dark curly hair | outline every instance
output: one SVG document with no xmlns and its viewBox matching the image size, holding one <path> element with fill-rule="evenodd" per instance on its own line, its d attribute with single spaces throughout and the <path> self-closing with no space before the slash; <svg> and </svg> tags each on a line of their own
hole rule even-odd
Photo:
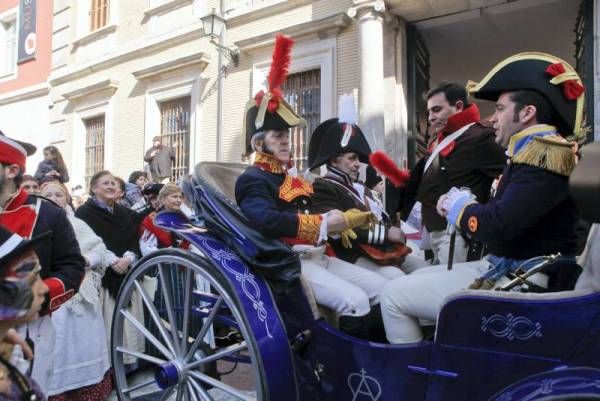
<svg viewBox="0 0 600 401">
<path fill-rule="evenodd" d="M 128 182 L 134 184 L 135 184 L 138 179 L 142 176 L 144 176 L 147 180 L 148 176 L 147 173 L 142 171 L 133 171 L 130 175 L 128 179 Z"/>
</svg>

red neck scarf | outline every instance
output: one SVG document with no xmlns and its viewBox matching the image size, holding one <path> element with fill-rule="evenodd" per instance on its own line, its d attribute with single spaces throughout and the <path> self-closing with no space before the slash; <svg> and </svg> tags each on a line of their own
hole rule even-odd
<svg viewBox="0 0 600 401">
<path fill-rule="evenodd" d="M 446 125 L 438 134 L 436 141 L 432 142 L 428 149 L 430 154 L 437 144 L 441 142 L 446 136 L 452 134 L 466 125 L 473 123 L 479 122 L 480 118 L 480 113 L 476 104 L 471 104 L 460 112 L 449 117 Z M 456 145 L 455 141 L 451 141 L 439 154 L 444 157 L 448 156 L 452 151 Z"/>
</svg>

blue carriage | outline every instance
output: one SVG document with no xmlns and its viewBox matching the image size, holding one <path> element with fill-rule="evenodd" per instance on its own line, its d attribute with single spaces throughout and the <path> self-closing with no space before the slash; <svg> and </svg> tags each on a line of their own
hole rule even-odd
<svg viewBox="0 0 600 401">
<path fill-rule="evenodd" d="M 353 338 L 336 329 L 334 320 L 316 304 L 309 287 L 300 280 L 283 293 L 272 291 L 266 277 L 239 256 L 239 249 L 252 250 L 252 244 L 229 218 L 234 180 L 245 166 L 211 163 L 197 165 L 195 174 L 187 184 L 187 195 L 203 201 L 204 210 L 198 210 L 200 221 L 193 222 L 177 214 L 162 213 L 155 219 L 157 224 L 189 242 L 192 250 L 166 249 L 145 257 L 128 273 L 117 300 L 112 328 L 112 359 L 118 396 L 121 401 L 132 401 L 137 399 L 202 401 L 229 399 L 271 401 L 346 400 L 358 401 L 529 400 L 600 399 L 600 292 L 591 284 L 588 289 L 545 294 L 510 291 L 463 291 L 448 298 L 439 315 L 435 332 L 429 340 L 407 345 L 380 344 Z M 593 209 L 599 200 L 598 166 L 600 159 L 600 146 L 593 144 L 572 178 L 578 190 L 586 191 L 588 198 L 582 208 Z M 588 261 L 581 279 L 600 283 L 600 230 L 594 225 L 587 246 Z M 237 242 L 238 253 L 223 238 L 223 234 L 202 226 L 202 214 L 207 209 L 222 225 L 230 239 Z M 141 332 L 146 340 L 146 353 L 127 349 L 125 338 L 129 329 Z M 126 370 L 125 359 L 132 357 L 145 364 L 154 374 L 141 379 Z M 134 296 L 142 299 L 145 309 L 145 322 L 137 320 L 127 309 Z M 144 282 L 153 277 L 157 283 L 155 294 Z"/>
</svg>

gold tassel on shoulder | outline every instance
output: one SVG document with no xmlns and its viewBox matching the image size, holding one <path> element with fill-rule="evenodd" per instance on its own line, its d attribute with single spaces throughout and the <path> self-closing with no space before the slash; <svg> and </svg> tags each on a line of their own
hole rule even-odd
<svg viewBox="0 0 600 401">
<path fill-rule="evenodd" d="M 576 156 L 574 150 L 574 144 L 557 135 L 553 135 L 542 137 L 534 137 L 526 146 L 513 157 L 512 162 L 530 165 L 542 168 L 564 176 L 569 176 L 576 165 Z"/>
</svg>

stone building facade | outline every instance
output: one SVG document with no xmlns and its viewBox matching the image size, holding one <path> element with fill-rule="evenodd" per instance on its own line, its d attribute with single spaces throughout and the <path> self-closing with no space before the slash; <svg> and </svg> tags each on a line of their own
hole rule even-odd
<svg viewBox="0 0 600 401">
<path fill-rule="evenodd" d="M 415 152 L 414 139 L 422 134 L 417 115 L 423 116 L 421 90 L 447 77 L 464 83 L 468 79 L 478 79 L 498 61 L 516 51 L 533 50 L 552 52 L 575 64 L 573 29 L 579 8 L 575 0 L 446 0 L 377 1 L 359 0 L 53 0 L 52 70 L 49 79 L 49 135 L 64 153 L 75 183 L 84 184 L 93 172 L 104 168 L 126 178 L 131 171 L 144 168 L 143 153 L 151 144 L 152 137 L 159 134 L 178 151 L 174 177 L 189 171 L 196 163 L 207 160 L 240 161 L 243 148 L 242 121 L 246 101 L 264 85 L 275 33 L 282 32 L 296 39 L 287 91 L 288 98 L 309 121 L 308 130 L 293 133 L 296 161 L 302 166 L 309 131 L 319 122 L 336 115 L 339 95 L 350 93 L 355 95 L 360 124 L 374 148 L 385 148 L 401 164 Z M 222 45 L 240 51 L 238 64 L 221 55 L 205 35 L 199 18 L 218 9 L 228 22 Z M 586 80 L 598 82 L 598 40 L 594 39 L 594 75 Z M 541 15 L 552 20 L 545 25 L 527 23 Z M 597 12 L 592 12 L 587 22 L 598 32 Z M 421 52 L 414 51 L 417 41 L 423 48 Z M 552 26 L 552 31 L 543 32 L 544 26 Z M 591 0 L 596 11 L 599 0 Z"/>
</svg>

